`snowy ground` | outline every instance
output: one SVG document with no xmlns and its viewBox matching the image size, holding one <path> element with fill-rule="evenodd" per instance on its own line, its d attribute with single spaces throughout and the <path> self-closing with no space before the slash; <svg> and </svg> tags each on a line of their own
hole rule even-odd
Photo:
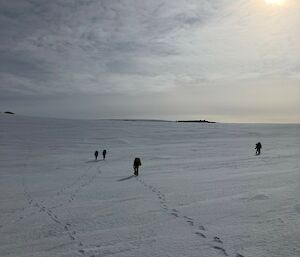
<svg viewBox="0 0 300 257">
<path fill-rule="evenodd" d="M 300 125 L 188 124 L 171 122 L 97 121 L 63 120 L 10 116 L 1 114 L 0 122 L 0 257 L 106 256 L 121 257 L 197 257 L 231 256 L 236 257 L 300 257 Z M 141 157 L 143 165 L 138 178 L 132 177 L 132 163 L 135 156 Z M 93 151 L 108 149 L 107 161 L 93 161 Z M 262 156 L 254 156 L 254 144 L 260 140 L 263 145 Z"/>
</svg>

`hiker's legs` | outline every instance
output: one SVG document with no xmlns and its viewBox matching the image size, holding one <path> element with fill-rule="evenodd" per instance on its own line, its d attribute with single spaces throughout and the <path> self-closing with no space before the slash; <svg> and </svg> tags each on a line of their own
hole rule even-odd
<svg viewBox="0 0 300 257">
<path fill-rule="evenodd" d="M 136 165 L 134 168 L 134 175 L 137 176 L 138 176 L 138 167 Z"/>
</svg>

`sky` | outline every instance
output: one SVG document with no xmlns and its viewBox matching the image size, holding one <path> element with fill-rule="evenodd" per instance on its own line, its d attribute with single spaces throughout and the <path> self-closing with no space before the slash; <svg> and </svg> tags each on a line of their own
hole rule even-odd
<svg viewBox="0 0 300 257">
<path fill-rule="evenodd" d="M 300 0 L 281 0 L 281 4 L 272 4 L 271 0 L 120 0 L 0 0 L 0 111 L 13 111 L 18 114 L 38 116 L 76 118 L 105 118 L 180 119 L 204 119 L 226 122 L 300 123 Z"/>
</svg>

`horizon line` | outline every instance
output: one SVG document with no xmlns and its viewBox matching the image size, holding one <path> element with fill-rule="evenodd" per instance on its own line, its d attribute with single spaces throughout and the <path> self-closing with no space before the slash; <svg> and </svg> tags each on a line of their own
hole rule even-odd
<svg viewBox="0 0 300 257">
<path fill-rule="evenodd" d="M 204 119 L 180 119 L 176 120 L 170 119 L 145 118 L 93 118 L 65 117 L 43 116 L 36 115 L 12 114 L 7 114 L 4 112 L 0 112 L 0 115 L 7 116 L 14 116 L 25 117 L 34 118 L 49 119 L 70 120 L 85 120 L 90 121 L 101 120 L 122 121 L 131 121 L 135 122 L 139 121 L 152 122 L 165 122 L 186 123 L 191 123 L 212 124 L 259 124 L 263 125 L 264 124 L 269 125 L 267 124 L 274 125 L 300 125 L 300 122 L 264 122 L 242 121 L 239 122 L 235 121 L 232 122 L 224 121 L 206 120 L 210 122 L 199 122 L 199 121 Z"/>
</svg>

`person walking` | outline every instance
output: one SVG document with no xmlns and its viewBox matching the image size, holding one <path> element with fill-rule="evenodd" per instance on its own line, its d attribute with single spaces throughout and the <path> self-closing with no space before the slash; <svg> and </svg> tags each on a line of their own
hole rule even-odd
<svg viewBox="0 0 300 257">
<path fill-rule="evenodd" d="M 105 160 L 106 154 L 107 152 L 105 148 L 102 153 L 103 155 L 103 160 Z"/>
<path fill-rule="evenodd" d="M 259 141 L 256 145 L 255 150 L 256 148 L 256 155 L 260 155 L 261 153 L 262 145 Z"/>
<path fill-rule="evenodd" d="M 134 173 L 135 176 L 138 176 L 139 168 L 139 166 L 143 165 L 142 164 L 140 158 L 135 158 L 134 161 L 133 165 Z"/>
<path fill-rule="evenodd" d="M 97 160 L 98 156 L 98 151 L 95 151 L 94 156 L 95 156 L 95 160 Z"/>
</svg>

